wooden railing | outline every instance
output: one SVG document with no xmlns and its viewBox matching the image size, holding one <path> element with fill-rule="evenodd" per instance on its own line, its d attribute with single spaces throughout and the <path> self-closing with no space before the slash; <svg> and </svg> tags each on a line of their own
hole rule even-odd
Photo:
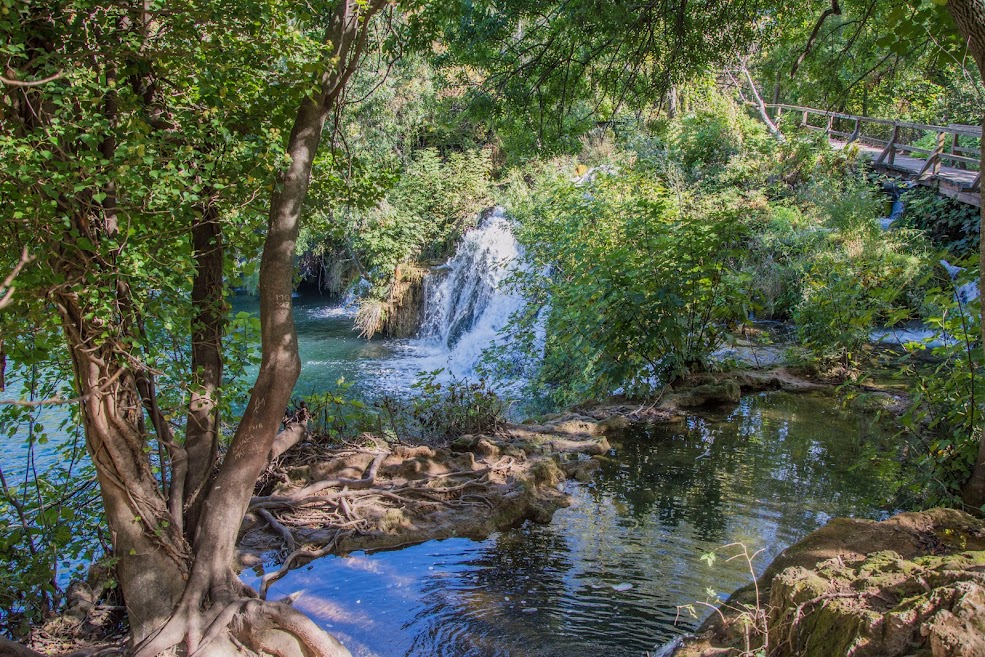
<svg viewBox="0 0 985 657">
<path fill-rule="evenodd" d="M 875 164 L 893 166 L 898 153 L 916 155 L 924 161 L 922 167 L 916 174 L 918 179 L 939 174 L 943 162 L 953 163 L 952 168 L 977 171 L 978 174 L 968 191 L 979 191 L 982 175 L 980 168 L 982 140 L 982 128 L 978 126 L 959 125 L 939 126 L 875 118 L 783 104 L 770 104 L 765 106 L 773 110 L 778 119 L 785 111 L 801 113 L 801 126 L 808 129 L 825 132 L 829 138 L 844 138 L 848 144 L 856 141 L 883 148 L 875 160 Z M 911 144 L 910 134 L 936 133 L 934 148 L 919 147 Z M 884 131 L 882 135 L 863 134 L 863 126 L 877 126 Z M 979 140 L 978 149 L 960 142 L 961 137 Z M 820 117 L 826 122 L 824 126 L 811 124 L 812 117 Z M 845 122 L 852 126 L 851 131 L 840 129 Z"/>
</svg>

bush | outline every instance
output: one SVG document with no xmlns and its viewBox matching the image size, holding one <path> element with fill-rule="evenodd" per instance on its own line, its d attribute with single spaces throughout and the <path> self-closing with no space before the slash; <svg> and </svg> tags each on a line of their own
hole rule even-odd
<svg viewBox="0 0 985 657">
<path fill-rule="evenodd" d="M 709 91 L 696 104 L 697 109 L 689 113 L 673 124 L 670 133 L 672 146 L 670 158 L 697 179 L 707 175 L 724 174 L 727 182 L 748 181 L 754 171 L 764 170 L 764 159 L 754 156 L 774 149 L 775 143 L 760 122 L 753 119 L 731 99 L 725 97 L 714 91 Z M 736 170 L 727 172 L 729 165 Z"/>
<path fill-rule="evenodd" d="M 463 435 L 494 432 L 504 419 L 508 404 L 493 391 L 484 379 L 474 381 L 452 377 L 442 384 L 438 379 L 444 370 L 441 369 L 421 374 L 412 386 L 420 394 L 411 401 L 410 410 L 420 438 L 427 440 L 443 440 Z"/>
<path fill-rule="evenodd" d="M 933 289 L 928 293 L 928 303 L 939 310 L 928 321 L 937 333 L 938 343 L 933 347 L 919 342 L 908 346 L 913 351 L 930 350 L 936 359 L 932 371 L 911 369 L 907 374 L 911 384 L 911 405 L 903 420 L 917 447 L 917 460 L 923 474 L 918 481 L 922 501 L 928 506 L 942 505 L 961 506 L 960 490 L 970 475 L 982 437 L 983 405 L 985 401 L 985 380 L 979 371 L 983 358 L 979 329 L 980 299 L 963 305 L 955 299 L 956 285 L 968 281 L 960 278 L 956 283 Z M 976 273 L 978 268 L 970 267 L 965 270 L 970 276 Z"/>
<path fill-rule="evenodd" d="M 963 257 L 976 253 L 979 248 L 980 217 L 979 210 L 973 206 L 942 197 L 934 191 L 919 186 L 905 192 L 902 198 L 906 210 L 898 225 L 924 231 L 936 244 L 959 257 Z"/>
<path fill-rule="evenodd" d="M 374 433 L 385 438 L 387 433 L 380 412 L 354 394 L 352 390 L 354 384 L 340 377 L 334 389 L 310 395 L 304 398 L 303 403 L 310 416 L 309 428 L 319 439 L 339 442 L 352 439 L 364 433 Z"/>
<path fill-rule="evenodd" d="M 518 293 L 532 300 L 550 300 L 546 318 L 535 312 L 516 318 L 509 331 L 520 337 L 531 355 L 544 354 L 536 381 L 549 386 L 556 402 L 565 403 L 621 389 L 645 392 L 709 365 L 711 353 L 722 343 L 727 322 L 742 317 L 742 299 L 728 270 L 743 228 L 733 199 L 718 197 L 695 199 L 663 182 L 646 162 L 611 173 L 598 172 L 589 183 L 575 185 L 561 172 L 543 171 L 530 192 L 514 194 L 513 212 L 518 222 L 518 237 L 525 248 L 525 266 L 514 282 Z M 547 335 L 541 343 L 531 325 L 544 320 Z"/>
<path fill-rule="evenodd" d="M 903 231 L 882 234 L 865 233 L 831 234 L 827 241 L 828 250 L 813 256 L 803 283 L 802 299 L 794 308 L 793 316 L 800 340 L 821 361 L 832 362 L 837 361 L 848 367 L 858 364 L 863 346 L 869 343 L 872 330 L 879 326 L 893 326 L 903 321 L 919 317 L 925 287 L 931 273 L 930 262 L 932 252 L 919 234 Z"/>
</svg>

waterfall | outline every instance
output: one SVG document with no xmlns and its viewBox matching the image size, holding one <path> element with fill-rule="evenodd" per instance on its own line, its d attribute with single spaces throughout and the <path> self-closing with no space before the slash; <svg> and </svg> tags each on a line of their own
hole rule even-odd
<svg viewBox="0 0 985 657">
<path fill-rule="evenodd" d="M 360 300 L 367 294 L 371 287 L 371 283 L 364 278 L 360 278 L 359 280 L 349 286 L 345 295 L 338 305 L 324 309 L 321 313 L 320 317 L 329 317 L 354 318 L 359 309 Z"/>
<path fill-rule="evenodd" d="M 393 362 L 396 372 L 414 373 L 444 368 L 446 374 L 460 378 L 474 378 L 483 352 L 494 343 L 499 331 L 505 327 L 511 315 L 523 307 L 525 301 L 507 290 L 506 280 L 518 265 L 523 252 L 513 234 L 511 225 L 503 208 L 497 207 L 461 238 L 455 253 L 445 264 L 434 268 L 425 281 L 424 319 L 418 337 L 407 344 L 406 356 Z"/>
<path fill-rule="evenodd" d="M 463 340 L 469 341 L 492 336 L 504 325 L 510 314 L 521 307 L 521 300 L 506 294 L 502 288 L 504 279 L 509 275 L 520 254 L 520 248 L 515 239 L 509 222 L 502 208 L 498 206 L 486 219 L 463 237 L 454 256 L 435 271 L 426 283 L 424 317 L 419 337 L 453 351 Z"/>
</svg>

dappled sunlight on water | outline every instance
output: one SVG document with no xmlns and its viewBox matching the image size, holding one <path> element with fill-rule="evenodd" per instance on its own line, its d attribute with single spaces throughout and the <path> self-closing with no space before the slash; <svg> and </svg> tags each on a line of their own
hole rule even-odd
<svg viewBox="0 0 985 657">
<path fill-rule="evenodd" d="M 743 560 L 725 561 L 725 554 L 710 568 L 701 555 L 734 540 L 765 552 L 755 563 L 760 571 L 781 550 L 835 515 L 884 516 L 896 471 L 891 452 L 879 449 L 889 437 L 862 417 L 842 412 L 831 399 L 771 393 L 747 398 L 734 411 L 713 413 L 672 429 L 641 430 L 618 441 L 591 484 L 567 484 L 575 502 L 546 526 L 528 524 L 478 542 L 462 539 L 431 542 L 396 551 L 325 558 L 293 572 L 272 587 L 272 598 L 305 589 L 297 605 L 345 640 L 355 655 L 472 657 L 636 656 L 696 626 L 697 620 L 679 612 L 679 606 L 727 594 L 750 580 Z"/>
</svg>

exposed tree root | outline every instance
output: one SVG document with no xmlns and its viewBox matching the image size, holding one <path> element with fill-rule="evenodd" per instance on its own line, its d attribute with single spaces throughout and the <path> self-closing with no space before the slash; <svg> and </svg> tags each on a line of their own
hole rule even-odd
<svg viewBox="0 0 985 657">
<path fill-rule="evenodd" d="M 441 447 L 397 445 L 389 446 L 366 435 L 366 447 L 348 444 L 341 448 L 322 447 L 308 441 L 285 453 L 253 498 L 241 535 L 241 556 L 246 564 L 258 564 L 261 558 L 286 554 L 277 569 L 262 577 L 259 594 L 265 599 L 270 586 L 297 565 L 328 554 L 387 547 L 452 536 L 482 537 L 528 518 L 546 522 L 556 508 L 567 504 L 567 496 L 559 492 L 556 485 L 576 468 L 597 464 L 588 458 L 610 449 L 597 425 L 586 418 L 566 416 L 543 425 L 516 425 L 495 436 L 464 436 Z"/>
</svg>

